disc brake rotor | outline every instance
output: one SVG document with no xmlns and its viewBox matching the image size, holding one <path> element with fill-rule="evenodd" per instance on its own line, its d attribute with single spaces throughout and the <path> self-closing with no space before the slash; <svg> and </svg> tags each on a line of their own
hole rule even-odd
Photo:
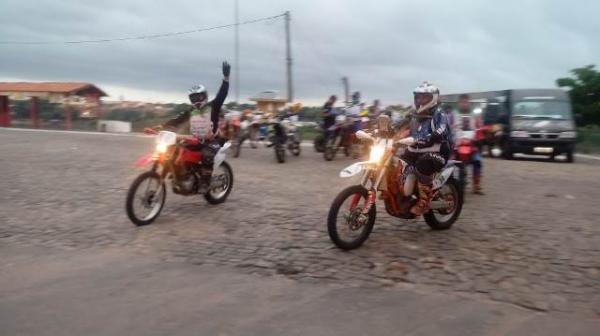
<svg viewBox="0 0 600 336">
<path fill-rule="evenodd" d="M 362 212 L 362 208 L 358 207 L 354 207 L 349 213 L 345 215 L 346 223 L 351 230 L 354 231 L 358 230 L 363 226 L 365 225 L 367 218 Z"/>
</svg>

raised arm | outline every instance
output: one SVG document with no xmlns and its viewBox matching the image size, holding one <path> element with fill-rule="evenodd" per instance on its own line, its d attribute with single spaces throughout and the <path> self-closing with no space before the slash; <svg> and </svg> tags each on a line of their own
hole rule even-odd
<svg viewBox="0 0 600 336">
<path fill-rule="evenodd" d="M 231 67 L 227 62 L 223 62 L 222 68 L 223 74 L 223 80 L 220 88 L 215 98 L 211 103 L 211 119 L 213 126 L 213 133 L 217 132 L 221 108 L 228 94 L 229 84 L 229 76 Z"/>
</svg>

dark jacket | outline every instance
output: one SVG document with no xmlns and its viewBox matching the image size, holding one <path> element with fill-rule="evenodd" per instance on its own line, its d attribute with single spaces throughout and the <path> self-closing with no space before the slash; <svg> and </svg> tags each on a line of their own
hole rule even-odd
<svg viewBox="0 0 600 336">
<path fill-rule="evenodd" d="M 335 114 L 333 108 L 333 104 L 328 101 L 324 104 L 323 109 L 323 119 L 324 127 L 327 128 L 335 124 Z"/>
<path fill-rule="evenodd" d="M 224 80 L 223 80 L 220 88 L 215 98 L 207 104 L 211 107 L 211 118 L 213 130 L 213 134 L 217 132 L 219 125 L 219 119 L 222 106 L 228 94 L 229 82 Z M 166 127 L 177 127 L 182 124 L 190 120 L 191 113 L 194 108 L 192 108 L 181 113 L 174 118 L 167 121 L 163 126 Z"/>
</svg>

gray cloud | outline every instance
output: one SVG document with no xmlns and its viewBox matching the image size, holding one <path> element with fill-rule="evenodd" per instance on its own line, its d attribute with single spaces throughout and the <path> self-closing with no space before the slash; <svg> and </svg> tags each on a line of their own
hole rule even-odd
<svg viewBox="0 0 600 336">
<path fill-rule="evenodd" d="M 424 79 L 434 82 L 445 92 L 470 91 L 520 87 L 553 87 L 555 78 L 566 75 L 571 68 L 598 62 L 600 47 L 594 42 L 598 29 L 595 16 L 600 8 L 600 2 L 531 0 L 494 2 L 488 1 L 401 1 L 315 0 L 291 1 L 240 0 L 240 17 L 244 20 L 273 15 L 289 9 L 292 13 L 292 33 L 296 98 L 316 103 L 332 93 L 342 94 L 340 76 L 349 76 L 352 88 L 362 91 L 366 99 L 380 98 L 386 103 L 409 102 L 411 89 Z M 233 29 L 219 30 L 171 38 L 98 44 L 17 46 L 0 44 L 0 78 L 17 78 L 29 80 L 72 80 L 93 82 L 99 85 L 163 92 L 168 99 L 179 93 L 184 97 L 186 89 L 193 83 L 202 82 L 215 90 L 219 83 L 221 59 L 233 60 Z M 51 41 L 116 37 L 185 30 L 231 23 L 233 19 L 233 1 L 197 1 L 161 2 L 108 0 L 100 2 L 64 1 L 37 1 L 33 3 L 11 0 L 0 2 L 0 36 L 2 40 L 38 40 Z M 278 89 L 285 94 L 285 77 L 283 20 L 241 26 L 240 96 L 244 99 L 263 89 Z"/>
</svg>

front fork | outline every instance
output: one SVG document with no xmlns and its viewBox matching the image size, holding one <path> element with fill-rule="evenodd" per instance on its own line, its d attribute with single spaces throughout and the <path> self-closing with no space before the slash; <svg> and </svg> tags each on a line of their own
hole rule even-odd
<svg viewBox="0 0 600 336">
<path fill-rule="evenodd" d="M 373 170 L 368 170 L 364 173 L 361 180 L 361 184 L 364 188 L 368 190 L 368 194 L 364 204 L 363 210 L 363 214 L 367 215 L 370 210 L 372 205 L 376 202 L 377 191 L 382 182 L 386 172 L 388 166 L 389 166 L 392 155 L 388 155 L 383 164 L 377 167 L 378 169 L 375 170 L 378 174 L 375 180 L 373 174 Z M 350 203 L 350 207 L 351 209 L 358 205 L 359 200 L 360 202 L 361 195 L 355 194 L 352 199 Z M 374 180 L 370 188 L 367 188 L 367 183 Z"/>
</svg>

